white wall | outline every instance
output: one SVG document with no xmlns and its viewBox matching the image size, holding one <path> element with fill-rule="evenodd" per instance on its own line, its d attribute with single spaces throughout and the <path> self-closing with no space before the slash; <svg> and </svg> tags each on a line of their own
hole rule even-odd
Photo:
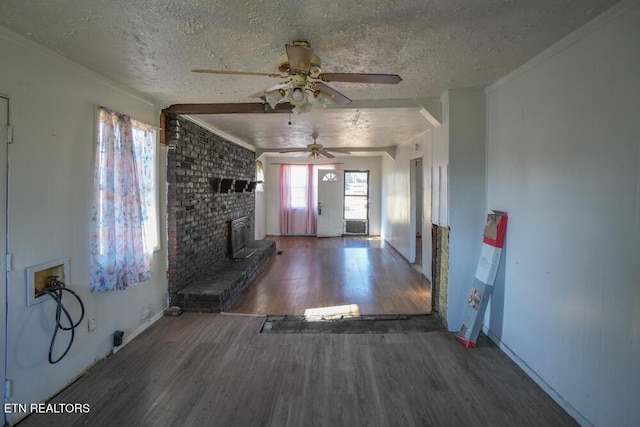
<svg viewBox="0 0 640 427">
<path fill-rule="evenodd" d="M 347 156 L 330 160 L 315 162 L 313 164 L 332 163 L 339 163 L 336 167 L 340 170 L 369 170 L 369 189 L 370 193 L 369 200 L 369 235 L 380 235 L 381 225 L 381 192 L 382 174 L 381 157 Z M 265 168 L 265 196 L 266 229 L 268 235 L 279 235 L 279 163 L 306 164 L 310 162 L 290 157 L 262 156 L 262 160 Z"/>
<path fill-rule="evenodd" d="M 446 92 L 441 98 L 442 108 L 442 125 L 432 128 L 429 132 L 418 136 L 397 147 L 395 159 L 383 159 L 384 186 L 383 237 L 409 260 L 413 261 L 415 255 L 411 249 L 411 239 L 410 160 L 417 157 L 423 157 L 424 200 L 423 225 L 423 253 L 422 266 L 425 277 L 431 278 L 431 223 L 446 227 L 450 226 L 449 279 L 447 294 L 446 320 L 450 330 L 457 330 L 460 326 L 463 307 L 471 287 L 480 252 L 483 226 L 486 217 L 484 172 L 485 168 L 485 97 L 482 91 L 459 90 Z"/>
<path fill-rule="evenodd" d="M 506 247 L 486 321 L 489 334 L 545 388 L 583 424 L 602 426 L 638 426 L 638 397 L 640 393 L 640 63 L 640 7 L 637 1 L 625 1 L 488 89 L 488 206 L 509 212 Z"/>
<path fill-rule="evenodd" d="M 449 92 L 445 92 L 441 97 L 442 124 L 432 129 L 432 137 L 433 141 L 431 150 L 432 156 L 432 162 L 431 167 L 427 170 L 431 177 L 431 190 L 432 194 L 431 201 L 431 213 L 432 223 L 442 227 L 449 227 L 449 200 L 448 191 L 449 155 Z"/>
<path fill-rule="evenodd" d="M 412 165 L 415 165 L 415 170 L 411 172 L 415 174 L 414 182 L 415 188 L 416 189 L 412 191 L 415 193 L 416 216 L 415 220 L 416 222 L 415 226 L 416 230 L 416 234 L 421 236 L 423 232 L 423 219 L 424 215 L 422 211 L 424 203 L 424 176 L 423 178 L 424 171 L 424 167 L 422 163 L 422 159 L 421 157 L 412 161 Z"/>
<path fill-rule="evenodd" d="M 425 276 L 431 279 L 431 182 L 432 152 L 433 148 L 432 131 L 430 130 L 409 140 L 396 148 L 395 160 L 383 155 L 382 162 L 383 179 L 382 192 L 383 201 L 382 216 L 382 237 L 408 260 L 413 261 L 416 255 L 411 250 L 411 240 L 416 237 L 411 235 L 411 218 L 410 163 L 412 159 L 422 158 L 423 175 L 423 215 L 422 220 L 423 250 L 422 269 Z"/>
<path fill-rule="evenodd" d="M 9 146 L 9 250 L 14 255 L 13 269 L 8 275 L 8 378 L 13 379 L 13 393 L 8 402 L 27 403 L 42 401 L 58 391 L 96 361 L 106 356 L 112 348 L 112 335 L 115 330 L 123 330 L 126 338 L 150 324 L 142 320 L 142 308 L 151 304 L 153 314 L 161 313 L 165 305 L 166 283 L 166 247 L 156 253 L 153 260 L 153 278 L 147 282 L 124 291 L 97 294 L 89 292 L 89 244 L 93 170 L 96 129 L 95 117 L 97 105 L 103 105 L 153 125 L 158 125 L 159 109 L 151 103 L 131 95 L 92 73 L 0 27 L 0 57 L 3 61 L 0 76 L 0 92 L 10 96 L 10 121 L 14 128 L 14 143 Z M 70 272 L 66 285 L 79 293 L 86 306 L 86 318 L 96 318 L 97 330 L 88 333 L 86 319 L 78 328 L 74 345 L 68 355 L 58 365 L 50 365 L 47 360 L 54 316 L 54 304 L 50 301 L 27 308 L 25 268 L 65 257 L 70 257 Z M 164 228 L 166 187 L 162 185 L 161 222 Z M 68 333 L 59 333 L 59 349 L 66 341 Z M 166 152 L 161 148 L 161 159 L 166 163 Z M 161 167 L 161 184 L 167 180 Z"/>
<path fill-rule="evenodd" d="M 263 190 L 255 192 L 255 204 L 256 202 L 254 233 L 256 240 L 263 240 L 268 234 L 268 225 L 267 210 L 269 206 L 267 202 L 267 197 L 270 193 L 267 193 L 268 169 L 275 167 L 269 165 L 269 159 L 264 154 L 255 160 L 260 160 L 263 166 L 264 179 L 265 181 L 262 186 Z"/>
<path fill-rule="evenodd" d="M 254 233 L 254 237 L 256 240 L 260 240 L 264 239 L 267 233 L 266 230 L 266 204 L 265 195 L 264 191 L 255 191 L 255 216 Z"/>
<path fill-rule="evenodd" d="M 487 212 L 485 206 L 485 159 L 486 143 L 485 139 L 486 125 L 485 96 L 482 91 L 472 90 L 454 90 L 448 92 L 447 113 L 442 126 L 448 128 L 449 140 L 448 206 L 449 242 L 449 265 L 447 299 L 447 324 L 450 331 L 458 331 L 462 325 L 464 309 L 471 291 L 480 253 L 484 226 Z"/>
</svg>

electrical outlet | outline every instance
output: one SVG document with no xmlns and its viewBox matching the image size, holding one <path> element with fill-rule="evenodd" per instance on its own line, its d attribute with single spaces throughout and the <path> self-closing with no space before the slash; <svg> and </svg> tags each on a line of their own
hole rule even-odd
<svg viewBox="0 0 640 427">
<path fill-rule="evenodd" d="M 96 318 L 90 318 L 88 322 L 88 331 L 91 332 L 95 331 L 97 324 Z"/>
</svg>

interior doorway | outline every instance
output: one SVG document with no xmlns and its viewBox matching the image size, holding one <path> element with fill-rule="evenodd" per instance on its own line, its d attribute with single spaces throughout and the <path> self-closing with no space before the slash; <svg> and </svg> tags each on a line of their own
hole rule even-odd
<svg viewBox="0 0 640 427">
<path fill-rule="evenodd" d="M 421 156 L 410 161 L 410 201 L 411 205 L 410 220 L 410 261 L 415 267 L 421 271 L 423 262 L 423 223 L 424 213 L 423 209 L 424 203 L 423 160 Z"/>
<path fill-rule="evenodd" d="M 349 170 L 344 172 L 344 235 L 368 235 L 369 205 L 369 170 Z"/>
</svg>

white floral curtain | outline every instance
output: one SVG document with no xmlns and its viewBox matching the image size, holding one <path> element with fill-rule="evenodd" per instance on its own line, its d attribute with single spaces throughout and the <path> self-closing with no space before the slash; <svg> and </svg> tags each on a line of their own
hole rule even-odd
<svg viewBox="0 0 640 427">
<path fill-rule="evenodd" d="M 147 144 L 136 143 L 135 138 L 143 138 L 152 133 L 145 131 L 144 125 L 129 118 L 105 108 L 99 108 L 99 124 L 94 181 L 94 199 L 92 220 L 90 284 L 91 291 L 100 291 L 120 290 L 148 279 L 151 275 L 150 262 L 153 248 L 145 247 L 146 238 L 145 221 L 147 217 L 147 204 L 145 196 L 153 186 L 152 176 L 153 166 L 149 163 L 153 157 L 148 151 Z"/>
</svg>

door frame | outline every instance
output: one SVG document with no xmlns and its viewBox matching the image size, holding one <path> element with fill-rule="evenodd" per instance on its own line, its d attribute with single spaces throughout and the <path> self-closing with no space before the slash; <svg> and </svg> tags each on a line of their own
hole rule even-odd
<svg viewBox="0 0 640 427">
<path fill-rule="evenodd" d="M 370 207 L 371 186 L 370 182 L 371 172 L 369 169 L 347 169 L 343 171 L 343 190 L 342 194 L 343 200 L 343 214 L 342 212 L 344 227 L 344 234 L 357 235 L 369 235 Z M 366 218 L 350 219 L 346 219 L 346 201 L 347 197 L 363 197 L 361 196 L 350 196 L 346 194 L 347 178 L 347 173 L 366 173 L 366 180 L 367 190 L 365 198 L 366 214 Z M 363 221 L 365 222 L 365 233 L 354 233 L 348 232 L 348 221 L 358 222 Z"/>
<path fill-rule="evenodd" d="M 8 176 L 9 169 L 8 164 L 8 156 L 10 116 L 10 100 L 8 95 L 0 93 L 0 101 L 3 105 L 0 109 L 0 113 L 6 107 L 6 115 L 1 113 L 0 122 L 0 201 L 0 207 L 1 215 L 5 216 L 0 222 L 0 244 L 2 248 L 3 269 L 0 280 L 0 316 L 2 316 L 4 326 L 1 333 L 0 339 L 2 348 L 0 354 L 0 362 L 2 373 L 3 389 L 2 396 L 2 404 L 7 403 L 6 387 L 8 362 L 8 305 L 8 271 L 11 266 L 6 264 L 9 260 L 6 255 L 9 253 L 8 242 L 8 185 L 9 181 Z M 7 425 L 8 421 L 8 414 L 4 413 L 3 418 L 4 424 Z"/>
<path fill-rule="evenodd" d="M 424 161 L 423 156 L 417 156 L 410 159 L 409 164 L 410 198 L 410 220 L 409 243 L 409 261 L 411 264 L 423 266 L 425 253 L 424 248 L 424 240 L 425 232 L 424 227 L 425 223 L 424 218 L 424 204 L 425 196 L 424 191 L 425 187 L 424 178 Z M 417 226 L 418 220 L 418 214 L 420 217 L 420 234 L 422 237 L 422 259 L 417 261 L 417 249 L 416 245 L 418 228 Z M 420 175 L 422 179 L 418 183 L 417 176 L 418 166 L 421 168 Z M 420 192 L 421 207 L 419 207 L 417 202 L 418 198 L 418 192 Z"/>
</svg>

